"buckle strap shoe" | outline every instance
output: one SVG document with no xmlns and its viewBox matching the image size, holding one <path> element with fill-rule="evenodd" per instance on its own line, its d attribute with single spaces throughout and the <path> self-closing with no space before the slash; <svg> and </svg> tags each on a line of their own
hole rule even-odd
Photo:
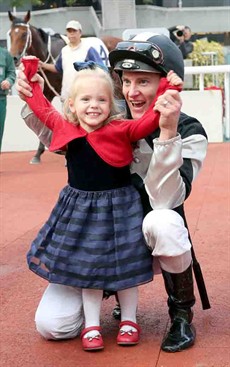
<svg viewBox="0 0 230 367">
<path fill-rule="evenodd" d="M 122 321 L 119 326 L 120 329 L 117 338 L 117 344 L 120 345 L 128 346 L 129 345 L 135 345 L 139 343 L 141 329 L 140 328 L 137 324 L 131 321 L 127 320 L 128 321 Z M 124 326 L 130 326 L 136 329 L 136 331 L 134 331 L 131 329 L 127 331 L 122 330 L 123 325 Z"/>
<path fill-rule="evenodd" d="M 101 331 L 101 327 L 97 326 L 90 326 L 92 327 L 84 328 L 82 331 L 80 336 L 82 341 L 82 346 L 85 351 L 95 351 L 104 349 L 104 346 L 102 337 L 100 333 L 97 335 L 93 337 L 85 337 L 84 339 L 84 335 L 90 331 L 91 331 L 95 330 L 100 332 Z"/>
</svg>

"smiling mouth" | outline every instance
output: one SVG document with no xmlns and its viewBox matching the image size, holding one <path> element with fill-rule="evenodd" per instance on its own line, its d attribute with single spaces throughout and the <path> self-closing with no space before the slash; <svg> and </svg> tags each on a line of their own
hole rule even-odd
<svg viewBox="0 0 230 367">
<path fill-rule="evenodd" d="M 87 113 L 88 116 L 97 117 L 101 114 L 95 112 L 93 113 Z"/>
<path fill-rule="evenodd" d="M 145 104 L 145 102 L 137 101 L 130 101 L 131 105 L 135 108 L 139 108 L 144 106 Z"/>
</svg>

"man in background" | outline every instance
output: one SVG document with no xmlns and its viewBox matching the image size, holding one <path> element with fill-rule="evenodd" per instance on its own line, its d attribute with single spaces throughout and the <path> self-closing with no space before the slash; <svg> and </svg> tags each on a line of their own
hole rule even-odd
<svg viewBox="0 0 230 367">
<path fill-rule="evenodd" d="M 67 36 L 69 43 L 64 47 L 62 49 L 55 64 L 51 64 L 40 62 L 40 66 L 45 70 L 56 73 L 63 73 L 62 81 L 61 100 L 63 101 L 67 98 L 68 94 L 69 87 L 74 78 L 76 71 L 73 66 L 73 62 L 83 62 L 91 60 L 103 65 L 104 63 L 101 57 L 95 48 L 81 39 L 82 35 L 82 27 L 80 23 L 76 20 L 72 20 L 67 23 L 66 28 Z"/>
<path fill-rule="evenodd" d="M 189 26 L 177 25 L 179 26 L 175 26 L 168 29 L 170 33 L 170 37 L 173 42 L 178 46 L 182 53 L 183 57 L 183 59 L 187 59 L 187 57 L 193 50 L 193 43 L 190 41 L 192 34 L 191 30 Z"/>
<path fill-rule="evenodd" d="M 15 67 L 13 58 L 12 57 L 6 49 L 2 47 L 0 47 L 0 153 L 1 151 L 2 141 L 4 130 L 6 114 L 7 99 L 7 95 L 9 91 L 9 90 L 13 85 L 15 81 L 16 77 Z"/>
</svg>

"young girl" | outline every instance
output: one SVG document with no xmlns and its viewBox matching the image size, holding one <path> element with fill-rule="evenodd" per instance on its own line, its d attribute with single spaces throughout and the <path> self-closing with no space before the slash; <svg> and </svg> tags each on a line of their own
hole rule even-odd
<svg viewBox="0 0 230 367">
<path fill-rule="evenodd" d="M 68 98 L 65 104 L 65 118 L 44 97 L 38 83 L 30 83 L 33 87 L 33 97 L 25 99 L 39 119 L 53 131 L 51 144 L 49 149 L 53 151 L 62 149 L 66 151 L 68 178 L 68 184 L 61 192 L 58 200 L 48 220 L 39 232 L 32 244 L 27 256 L 29 268 L 40 276 L 51 282 L 81 288 L 82 292 L 85 321 L 85 328 L 81 334 L 83 350 L 96 350 L 104 348 L 100 325 L 100 312 L 103 290 L 117 292 L 121 308 L 121 320 L 117 343 L 124 345 L 138 344 L 140 329 L 136 322 L 137 295 L 137 286 L 151 281 L 153 277 L 151 254 L 145 244 L 142 233 L 143 212 L 138 192 L 131 184 L 129 165 L 132 160 L 132 143 L 148 135 L 158 127 L 159 114 L 153 111 L 154 104 L 159 95 L 164 93 L 167 88 L 172 88 L 166 78 L 162 78 L 155 98 L 151 107 L 140 120 L 122 120 L 114 116 L 116 112 L 113 90 L 113 84 L 109 74 L 90 61 L 84 68 L 77 73 Z M 29 81 L 37 69 L 36 59 L 27 58 L 23 60 L 25 72 Z M 181 79 L 171 72 L 168 77 L 176 84 L 181 83 Z M 79 64 L 74 65 L 79 71 Z"/>
</svg>

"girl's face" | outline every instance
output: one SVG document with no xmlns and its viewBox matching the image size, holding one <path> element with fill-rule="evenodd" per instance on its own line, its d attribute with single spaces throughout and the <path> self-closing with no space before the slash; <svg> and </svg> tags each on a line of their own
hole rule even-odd
<svg viewBox="0 0 230 367">
<path fill-rule="evenodd" d="M 129 107 L 131 114 L 133 119 L 137 119 L 141 118 L 148 109 L 154 98 L 160 81 L 161 75 L 157 73 L 141 72 L 131 72 L 123 71 L 122 77 L 123 87 L 123 94 Z"/>
<path fill-rule="evenodd" d="M 91 132 L 103 126 L 105 122 L 108 118 L 110 114 L 111 104 L 111 93 L 108 86 L 107 82 L 100 77 L 95 76 L 93 77 L 87 77 L 83 78 L 77 87 L 77 93 L 75 99 L 69 99 L 69 107 L 72 113 L 76 114 L 78 120 L 81 127 L 88 132 Z"/>
</svg>

